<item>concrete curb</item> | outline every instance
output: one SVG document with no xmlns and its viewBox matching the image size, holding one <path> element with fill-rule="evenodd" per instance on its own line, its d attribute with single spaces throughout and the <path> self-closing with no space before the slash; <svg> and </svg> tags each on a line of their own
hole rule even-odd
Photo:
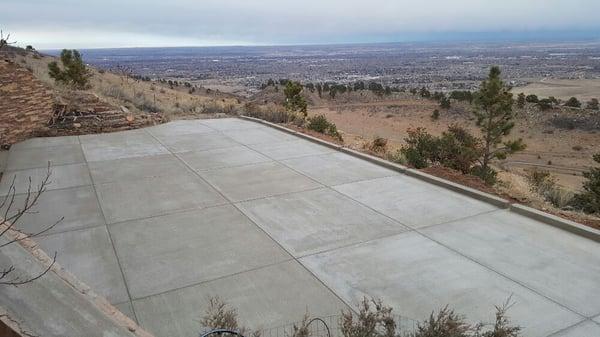
<svg viewBox="0 0 600 337">
<path fill-rule="evenodd" d="M 450 190 L 476 199 L 493 205 L 497 207 L 507 209 L 512 212 L 547 224 L 589 239 L 600 243 L 600 231 L 584 225 L 525 206 L 519 204 L 515 204 L 505 199 L 468 187 L 413 169 L 373 156 L 333 143 L 290 129 L 278 124 L 273 123 L 253 117 L 243 116 L 238 116 L 238 118 L 266 125 L 287 133 L 292 134 L 310 141 L 339 151 L 384 167 Z"/>
<path fill-rule="evenodd" d="M 19 244 L 45 267 L 52 266 L 49 272 L 53 273 L 94 306 L 103 314 L 116 325 L 124 328 L 133 335 L 139 337 L 155 337 L 143 329 L 135 322 L 125 315 L 112 305 L 103 297 L 95 293 L 91 288 L 61 266 L 56 262 L 52 265 L 53 259 L 44 252 L 35 241 L 15 229 L 10 229 L 4 233 L 10 241 L 15 240 L 15 244 Z M 12 323 L 8 320 L 2 320 L 8 327 L 21 329 L 20 325 Z M 0 226 L 0 230 L 4 230 L 9 226 L 5 224 Z"/>
</svg>

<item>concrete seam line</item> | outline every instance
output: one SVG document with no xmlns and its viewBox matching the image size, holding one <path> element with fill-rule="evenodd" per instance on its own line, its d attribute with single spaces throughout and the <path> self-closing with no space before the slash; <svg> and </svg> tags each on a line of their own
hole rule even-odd
<svg viewBox="0 0 600 337">
<path fill-rule="evenodd" d="M 133 302 L 127 279 L 125 274 L 118 254 L 112 236 L 108 223 L 105 211 L 100 199 L 91 171 L 90 166 L 85 153 L 83 150 L 83 144 L 81 143 L 81 139 L 78 135 L 78 140 L 82 151 L 87 173 L 90 179 L 92 189 L 101 214 L 104 221 L 104 224 L 109 241 L 120 272 L 122 281 L 125 288 L 128 299 L 131 306 L 131 310 L 135 319 L 136 326 L 138 320 L 137 316 Z"/>
<path fill-rule="evenodd" d="M 103 297 L 95 293 L 93 289 L 62 267 L 58 262 L 54 262 L 50 272 L 54 273 L 58 278 L 72 288 L 88 302 L 95 307 L 111 321 L 118 326 L 120 326 L 139 337 L 155 337 L 143 329 L 136 323 L 117 309 Z M 37 261 L 44 267 L 49 267 L 52 263 L 53 259 L 45 253 L 33 239 L 29 238 L 24 234 L 10 228 L 6 233 L 8 236 L 28 252 Z"/>
<path fill-rule="evenodd" d="M 355 157 L 418 179 L 493 205 L 497 207 L 508 209 L 513 212 L 524 216 L 534 220 L 540 221 L 546 224 L 595 241 L 600 243 L 600 231 L 569 220 L 565 219 L 525 206 L 513 203 L 508 200 L 465 186 L 434 176 L 412 169 L 342 146 L 286 128 L 286 127 L 269 122 L 260 119 L 241 115 L 238 118 L 266 125 L 311 141 L 337 150 Z"/>
</svg>

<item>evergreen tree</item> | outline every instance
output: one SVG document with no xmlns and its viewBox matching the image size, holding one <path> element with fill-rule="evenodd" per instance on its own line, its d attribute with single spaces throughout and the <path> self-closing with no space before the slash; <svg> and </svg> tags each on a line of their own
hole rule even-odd
<svg viewBox="0 0 600 337">
<path fill-rule="evenodd" d="M 526 147 L 521 138 L 515 141 L 503 141 L 504 137 L 509 135 L 514 126 L 514 116 L 512 108 L 514 103 L 512 95 L 504 84 L 500 76 L 501 72 L 499 67 L 495 66 L 491 68 L 488 78 L 482 82 L 480 89 L 475 95 L 475 108 L 474 113 L 477 120 L 477 125 L 481 130 L 484 148 L 479 168 L 478 166 L 474 173 L 479 176 L 485 181 L 491 184 L 495 183 L 496 172 L 490 168 L 490 162 L 494 159 L 505 159 L 507 155 L 523 150 Z"/>
<path fill-rule="evenodd" d="M 574 199 L 574 203 L 576 207 L 582 209 L 584 212 L 592 214 L 600 214 L 600 167 L 595 167 L 588 171 L 583 173 L 584 177 L 588 180 L 583 183 L 583 192 L 577 195 Z M 600 164 L 600 153 L 598 153 L 592 158 L 596 163 Z"/>
<path fill-rule="evenodd" d="M 91 74 L 83 62 L 81 55 L 77 50 L 70 50 L 64 49 L 61 53 L 60 59 L 62 64 L 62 70 L 59 66 L 57 62 L 52 62 L 48 64 L 49 76 L 56 81 L 64 84 L 73 86 L 79 89 L 84 89 L 87 85 Z"/>
<path fill-rule="evenodd" d="M 526 101 L 526 95 L 524 93 L 520 93 L 518 96 L 517 101 L 517 107 L 522 109 L 523 108 L 525 107 Z"/>
<path fill-rule="evenodd" d="M 303 87 L 300 83 L 292 81 L 287 81 L 285 87 L 284 92 L 286 99 L 285 106 L 288 111 L 293 112 L 301 112 L 305 118 L 307 114 L 307 103 L 305 99 L 301 95 Z"/>
</svg>

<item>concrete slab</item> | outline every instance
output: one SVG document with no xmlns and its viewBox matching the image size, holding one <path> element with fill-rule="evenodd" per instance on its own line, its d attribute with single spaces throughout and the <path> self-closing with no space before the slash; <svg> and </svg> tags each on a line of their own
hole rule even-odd
<svg viewBox="0 0 600 337">
<path fill-rule="evenodd" d="M 47 168 L 49 163 L 53 166 L 69 164 L 73 164 L 84 163 L 85 161 L 80 144 L 68 145 L 49 148 L 45 147 L 40 147 L 26 148 L 15 150 L 14 149 L 9 152 L 9 158 L 6 170 L 20 170 L 34 168 Z"/>
<path fill-rule="evenodd" d="M 257 128 L 264 128 L 264 126 L 257 123 L 252 122 L 243 120 L 236 118 L 222 118 L 218 119 L 204 119 L 199 122 L 215 130 L 221 131 L 234 130 L 239 130 Z"/>
<path fill-rule="evenodd" d="M 137 320 L 134 313 L 133 308 L 133 307 L 129 301 L 119 304 L 114 304 L 115 307 L 122 313 L 132 320 L 137 323 Z"/>
<path fill-rule="evenodd" d="M 50 235 L 36 239 L 42 249 L 50 255 L 57 251 L 57 262 L 72 273 L 102 296 L 112 303 L 119 303 L 129 300 L 122 275 L 106 228 L 106 226 L 92 228 Z"/>
<path fill-rule="evenodd" d="M 169 176 L 131 181 L 123 181 L 98 185 L 96 188 L 101 206 L 107 222 L 113 223 L 161 215 L 175 211 L 214 206 L 225 203 L 224 199 L 211 187 L 192 173 L 188 173 L 175 176 Z"/>
<path fill-rule="evenodd" d="M 558 332 L 554 334 L 550 335 L 550 337 L 589 337 L 600 336 L 600 326 L 592 321 L 586 319 L 586 321 L 564 330 Z"/>
<path fill-rule="evenodd" d="M 33 336 L 56 337 L 76 336 L 97 337 L 136 337 L 125 328 L 117 326 L 92 303 L 60 278 L 54 272 L 49 272 L 37 281 L 17 287 L 7 286 L 0 287 L 0 299 L 3 309 L 7 310 L 10 316 L 18 318 L 21 326 L 27 327 L 27 331 Z M 12 244 L 0 249 L 0 266 L 15 266 L 15 273 L 19 275 L 24 279 L 29 279 L 40 274 L 44 269 L 32 255 L 17 244 Z"/>
<path fill-rule="evenodd" d="M 28 233 L 38 233 L 52 225 L 57 221 L 64 217 L 64 219 L 50 230 L 46 234 L 104 225 L 104 219 L 99 206 L 94 189 L 90 186 L 84 186 L 67 189 L 46 191 L 40 197 L 36 205 L 15 224 L 15 228 L 17 228 Z M 15 204 L 11 208 L 12 212 L 8 215 L 14 215 L 17 209 L 22 209 L 25 201 L 26 195 L 22 194 L 15 197 Z M 0 209 L 3 215 L 7 205 Z"/>
<path fill-rule="evenodd" d="M 42 137 L 32 138 L 15 144 L 11 146 L 11 150 L 18 150 L 34 148 L 45 148 L 61 146 L 78 145 L 80 144 L 78 136 L 62 136 L 60 137 Z"/>
<path fill-rule="evenodd" d="M 297 140 L 293 141 L 276 143 L 266 143 L 251 145 L 249 147 L 267 156 L 276 160 L 280 160 L 315 155 L 319 155 L 333 152 L 336 151 L 330 148 L 302 140 Z"/>
<path fill-rule="evenodd" d="M 242 130 L 231 130 L 223 131 L 224 134 L 238 142 L 243 144 L 250 145 L 269 143 L 276 143 L 294 140 L 298 139 L 290 134 L 263 126 L 259 128 L 244 129 Z"/>
<path fill-rule="evenodd" d="M 154 136 L 158 137 L 172 135 L 194 134 L 201 133 L 210 133 L 215 131 L 214 129 L 210 128 L 204 124 L 202 120 L 179 120 L 144 129 L 146 131 Z"/>
<path fill-rule="evenodd" d="M 314 316 L 322 317 L 339 314 L 341 310 L 346 308 L 340 300 L 295 261 L 290 261 L 186 288 L 134 301 L 134 306 L 141 325 L 158 336 L 182 337 L 195 336 L 200 332 L 199 318 L 204 314 L 209 297 L 217 295 L 237 310 L 240 323 L 251 328 L 269 328 L 301 320 L 303 315 L 307 310 Z"/>
<path fill-rule="evenodd" d="M 509 313 L 513 322 L 524 327 L 524 336 L 541 337 L 581 321 L 582 317 L 470 260 L 463 257 L 428 239 L 415 232 L 408 232 L 384 239 L 307 257 L 299 260 L 348 303 L 357 303 L 365 296 L 380 298 L 405 316 L 420 320 L 427 318 L 432 310 L 449 304 L 460 313 L 475 321 L 492 322 L 494 317 L 494 305 L 503 304 L 510 295 L 515 303 Z"/>
<path fill-rule="evenodd" d="M 356 158 L 345 154 L 336 152 L 335 153 L 317 156 L 311 156 L 281 161 L 286 165 L 328 186 L 331 186 L 389 176 L 399 175 L 395 172 L 382 167 Z"/>
<path fill-rule="evenodd" d="M 109 182 L 122 181 L 131 181 L 144 178 L 159 177 L 167 175 L 174 175 L 187 174 L 189 170 L 181 161 L 171 154 L 165 154 L 163 155 L 127 158 L 107 161 L 90 162 L 89 166 L 92 177 L 95 184 L 101 184 Z"/>
<path fill-rule="evenodd" d="M 4 172 L 7 163 L 9 151 L 1 150 L 0 148 L 0 173 Z"/>
<path fill-rule="evenodd" d="M 271 162 L 269 163 L 264 163 L 204 172 L 198 172 L 202 176 L 220 191 L 228 198 L 234 202 L 271 196 L 293 192 L 297 192 L 321 187 L 321 185 L 309 179 L 278 163 Z"/>
<path fill-rule="evenodd" d="M 123 223 L 110 226 L 110 231 L 133 298 L 139 298 L 245 271 L 291 259 L 292 258 L 262 231 L 232 206 L 228 205 L 195 211 L 175 214 L 143 220 Z"/>
<path fill-rule="evenodd" d="M 396 234 L 406 230 L 407 228 L 369 209 L 334 191 L 327 188 L 256 200 L 238 204 L 241 210 L 293 255 L 297 257 L 372 239 Z"/>
<path fill-rule="evenodd" d="M 88 162 L 108 160 L 156 155 L 167 154 L 168 150 L 164 147 L 149 134 L 142 130 L 136 130 L 132 131 L 122 132 L 107 134 L 90 135 L 80 136 L 83 151 Z"/>
<path fill-rule="evenodd" d="M 195 151 L 200 151 L 225 148 L 241 145 L 223 134 L 214 132 L 215 133 L 197 134 L 182 134 L 184 135 L 175 134 L 157 137 L 171 152 L 176 153 Z"/>
<path fill-rule="evenodd" d="M 195 170 L 200 171 L 253 164 L 272 161 L 263 155 L 244 146 L 236 146 L 227 148 L 203 151 L 199 152 L 186 152 L 178 154 L 178 157 Z"/>
<path fill-rule="evenodd" d="M 510 212 L 505 211 L 466 219 L 422 230 L 424 234 L 519 282 L 544 295 L 588 317 L 600 313 L 600 295 L 598 291 L 600 276 L 600 245 L 590 240 Z"/>
<path fill-rule="evenodd" d="M 404 175 L 397 176 L 337 186 L 334 189 L 359 201 L 386 215 L 391 217 L 408 226 L 415 228 L 436 224 L 495 210 L 495 206 L 468 197 L 418 180 Z"/>
<path fill-rule="evenodd" d="M 71 165 L 66 165 L 51 167 L 51 175 L 49 183 L 45 189 L 49 190 L 61 189 L 82 186 L 91 185 L 89 172 L 86 164 L 75 164 Z M 31 177 L 31 186 L 34 188 L 40 185 L 47 174 L 47 168 L 36 168 L 32 169 L 5 172 L 0 183 L 0 196 L 8 194 L 11 183 L 15 178 L 15 190 L 17 194 L 27 193 L 29 185 L 29 180 Z"/>
</svg>

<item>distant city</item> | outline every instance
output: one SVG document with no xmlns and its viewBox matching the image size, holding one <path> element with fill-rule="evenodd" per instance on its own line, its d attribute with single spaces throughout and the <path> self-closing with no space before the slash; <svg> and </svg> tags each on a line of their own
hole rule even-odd
<svg viewBox="0 0 600 337">
<path fill-rule="evenodd" d="M 305 82 L 322 82 L 329 81 L 347 83 L 359 80 L 376 81 L 385 85 L 404 86 L 425 86 L 438 90 L 474 89 L 485 76 L 491 65 L 499 65 L 513 86 L 518 86 L 547 77 L 565 79 L 589 79 L 600 78 L 600 42 L 586 42 L 544 43 L 411 43 L 253 47 L 196 47 L 162 48 L 92 49 L 82 51 L 86 62 L 100 68 L 126 71 L 132 74 L 154 78 L 177 79 L 207 86 L 214 85 L 250 92 L 256 90 L 269 79 L 289 78 Z"/>
</svg>

